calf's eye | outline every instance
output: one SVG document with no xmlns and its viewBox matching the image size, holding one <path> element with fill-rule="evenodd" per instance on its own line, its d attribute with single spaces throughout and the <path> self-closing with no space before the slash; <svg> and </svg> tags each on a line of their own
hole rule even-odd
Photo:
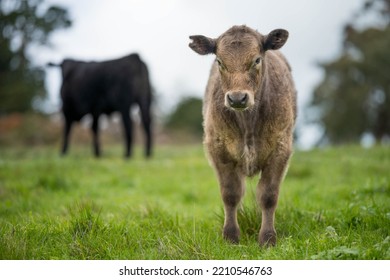
<svg viewBox="0 0 390 280">
<path fill-rule="evenodd" d="M 257 69 L 257 66 L 261 64 L 262 58 L 260 57 L 258 57 L 252 62 L 251 67 L 253 69 Z"/>
</svg>

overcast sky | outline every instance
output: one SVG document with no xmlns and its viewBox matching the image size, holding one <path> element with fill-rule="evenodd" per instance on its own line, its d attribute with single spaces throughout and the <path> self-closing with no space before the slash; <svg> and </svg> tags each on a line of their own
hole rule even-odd
<svg viewBox="0 0 390 280">
<path fill-rule="evenodd" d="M 49 0 L 48 3 L 59 4 L 67 8 L 73 21 L 73 26 L 67 30 L 55 32 L 52 37 L 53 49 L 45 50 L 35 54 L 36 61 L 44 63 L 48 61 L 59 62 L 65 58 L 73 58 L 83 60 L 105 60 L 121 57 L 133 52 L 138 52 L 149 67 L 151 81 L 160 101 L 161 111 L 166 111 L 174 106 L 179 97 L 186 95 L 203 96 L 213 56 L 199 56 L 188 47 L 188 36 L 199 34 L 211 37 L 217 37 L 233 25 L 245 24 L 265 34 L 277 28 L 287 29 L 291 35 L 282 50 L 293 68 L 293 74 L 298 92 L 298 99 L 300 114 L 298 121 L 302 123 L 303 109 L 309 100 L 314 86 L 321 80 L 322 74 L 316 63 L 334 59 L 339 54 L 341 47 L 343 26 L 362 5 L 363 0 L 241 0 L 237 1 L 209 0 L 195 0 L 191 1 L 175 0 Z M 59 91 L 61 80 L 58 69 L 49 69 L 47 73 L 47 84 L 53 111 L 60 111 Z M 308 145 L 313 141 L 314 130 L 307 127 L 302 132 L 301 144 Z"/>
</svg>

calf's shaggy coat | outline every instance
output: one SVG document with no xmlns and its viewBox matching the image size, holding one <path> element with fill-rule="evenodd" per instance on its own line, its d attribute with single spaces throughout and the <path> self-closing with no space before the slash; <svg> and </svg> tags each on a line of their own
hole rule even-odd
<svg viewBox="0 0 390 280">
<path fill-rule="evenodd" d="M 216 59 L 212 67 L 204 99 L 203 111 L 204 123 L 204 144 L 210 161 L 216 172 L 219 181 L 225 214 L 223 233 L 224 238 L 238 244 L 240 231 L 237 219 L 237 209 L 245 191 L 245 177 L 261 174 L 256 193 L 258 202 L 262 211 L 262 219 L 258 240 L 261 245 L 274 245 L 276 241 L 276 232 L 274 226 L 274 216 L 277 204 L 280 185 L 287 169 L 293 146 L 293 132 L 296 116 L 296 93 L 289 64 L 278 50 L 284 45 L 288 37 L 288 31 L 281 29 L 274 30 L 267 35 L 263 35 L 246 26 L 234 26 L 215 39 L 199 35 L 191 37 L 190 48 L 199 54 L 216 54 Z"/>
</svg>

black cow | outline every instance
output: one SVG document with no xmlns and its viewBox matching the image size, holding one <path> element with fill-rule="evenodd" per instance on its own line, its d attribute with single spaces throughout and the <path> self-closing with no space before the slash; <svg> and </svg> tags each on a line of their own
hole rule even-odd
<svg viewBox="0 0 390 280">
<path fill-rule="evenodd" d="M 80 120 L 84 115 L 91 114 L 93 119 L 92 126 L 94 152 L 96 157 L 100 157 L 100 151 L 98 135 L 98 119 L 101 114 L 108 114 L 117 111 L 121 114 L 124 130 L 126 150 L 125 151 L 125 156 L 130 158 L 132 151 L 132 121 L 130 115 L 130 109 L 132 105 L 137 104 L 140 109 L 142 122 L 146 137 L 146 143 L 145 156 L 150 158 L 152 145 L 151 124 L 151 117 L 150 108 L 152 99 L 151 88 L 149 80 L 147 67 L 137 54 L 132 54 L 118 59 L 100 62 L 88 62 L 66 59 L 59 65 L 49 63 L 50 66 L 60 66 L 62 70 L 62 74 L 63 82 L 61 88 L 62 110 L 65 122 L 64 129 L 64 137 L 62 149 L 62 154 L 65 155 L 68 149 L 70 132 L 73 123 Z"/>
</svg>

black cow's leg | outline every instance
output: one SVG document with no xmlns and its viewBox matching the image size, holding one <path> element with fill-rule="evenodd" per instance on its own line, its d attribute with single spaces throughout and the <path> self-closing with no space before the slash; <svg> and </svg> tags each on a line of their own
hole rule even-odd
<svg viewBox="0 0 390 280">
<path fill-rule="evenodd" d="M 125 141 L 125 157 L 127 158 L 131 157 L 132 153 L 132 121 L 129 114 L 128 110 L 123 111 L 121 112 L 123 124 Z"/>
<path fill-rule="evenodd" d="M 65 156 L 68 150 L 69 142 L 70 133 L 72 125 L 72 120 L 65 118 L 64 129 L 63 140 L 63 144 L 61 154 Z"/>
<path fill-rule="evenodd" d="M 151 124 L 151 120 L 150 111 L 149 107 L 144 106 L 140 106 L 142 122 L 145 134 L 146 139 L 145 148 L 145 157 L 150 157 L 152 153 L 152 139 Z"/>
<path fill-rule="evenodd" d="M 98 116 L 93 116 L 92 128 L 93 138 L 93 143 L 94 153 L 96 157 L 100 157 L 100 145 L 99 141 L 98 128 L 99 116 L 97 115 Z"/>
</svg>

